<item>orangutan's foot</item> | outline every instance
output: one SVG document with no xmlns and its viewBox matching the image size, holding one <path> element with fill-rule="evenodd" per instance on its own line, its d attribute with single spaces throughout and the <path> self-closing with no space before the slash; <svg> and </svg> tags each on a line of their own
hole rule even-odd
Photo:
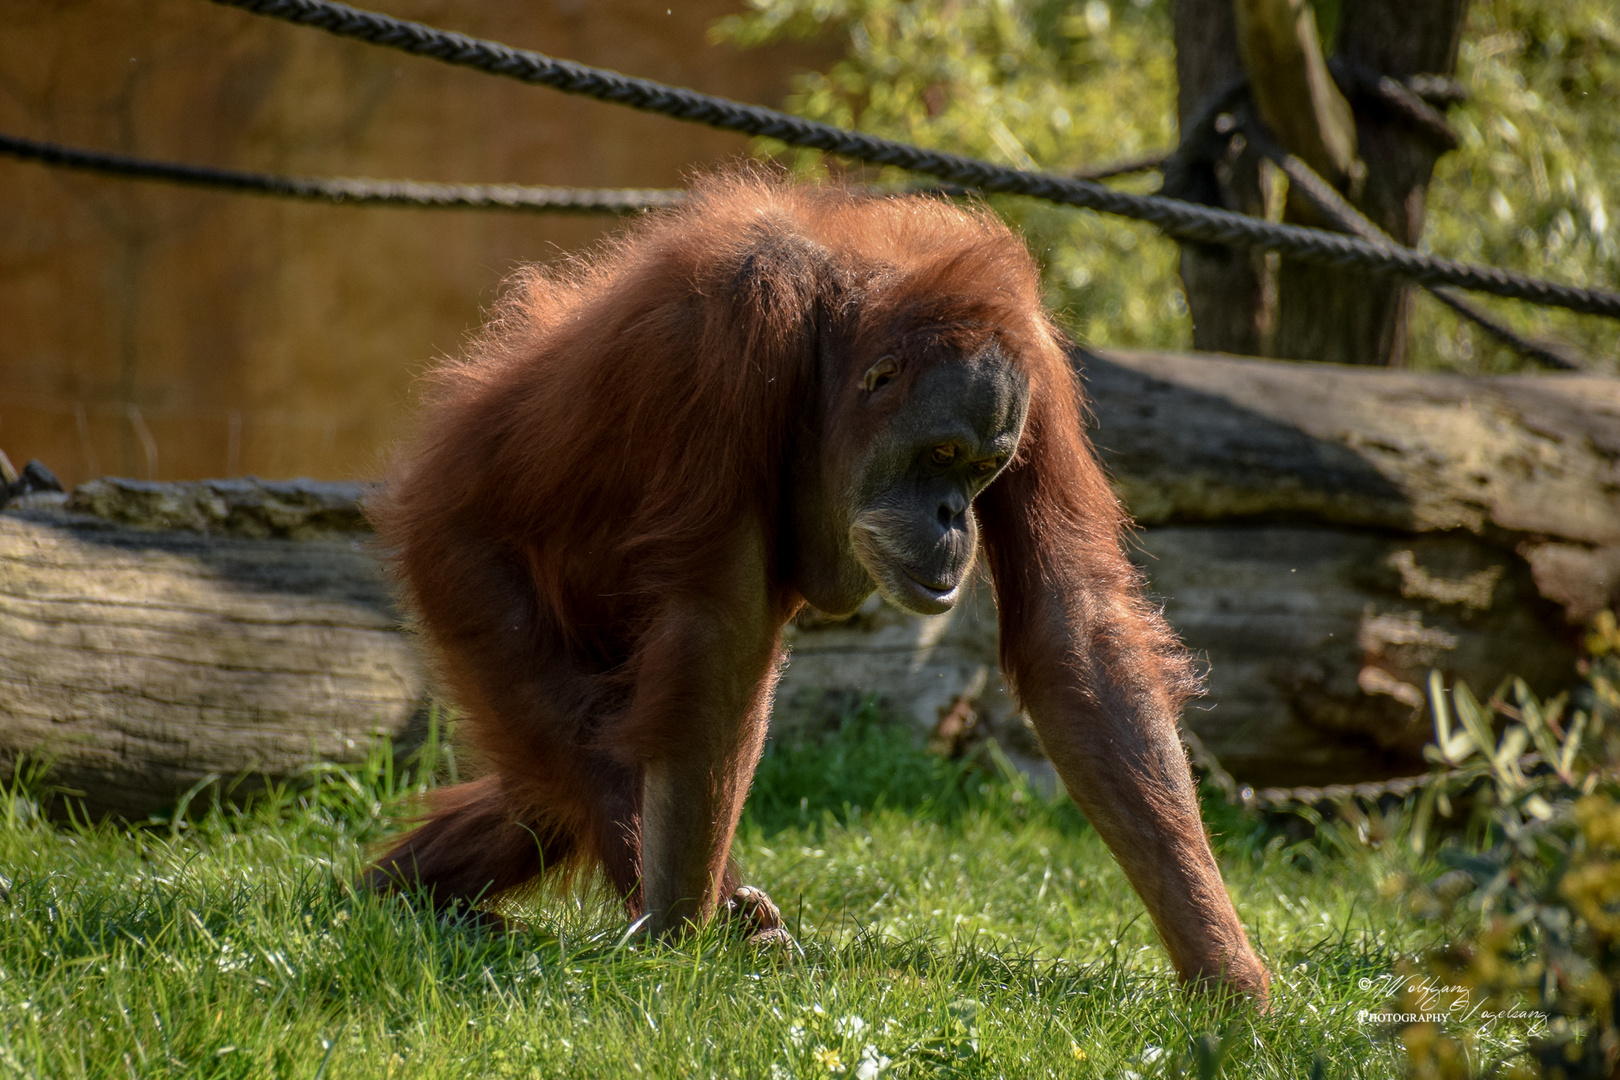
<svg viewBox="0 0 1620 1080">
<path fill-rule="evenodd" d="M 793 947 L 794 942 L 784 925 L 780 911 L 763 890 L 748 886 L 739 886 L 724 903 L 724 917 L 752 945 L 772 949 Z"/>
</svg>

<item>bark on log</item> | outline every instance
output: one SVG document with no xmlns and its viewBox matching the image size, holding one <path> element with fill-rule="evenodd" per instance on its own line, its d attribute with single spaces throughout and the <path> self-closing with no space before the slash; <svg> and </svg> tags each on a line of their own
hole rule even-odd
<svg viewBox="0 0 1620 1080">
<path fill-rule="evenodd" d="M 1470 378 L 1208 356 L 1113 353 L 1082 358 L 1095 409 L 1094 439 L 1141 528 L 1140 561 L 1178 630 L 1209 663 L 1210 695 L 1186 719 L 1237 777 L 1259 785 L 1355 781 L 1411 771 L 1428 730 L 1420 689 L 1432 665 L 1487 692 L 1509 673 L 1551 692 L 1571 676 L 1577 625 L 1620 600 L 1620 380 L 1579 374 Z M 168 485 L 103 481 L 81 487 L 66 508 L 39 497 L 0 516 L 0 776 L 22 755 L 55 756 L 58 781 L 85 792 L 95 808 L 139 815 L 166 804 L 208 773 L 283 776 L 314 760 L 356 760 L 374 733 L 408 741 L 421 724 L 425 677 L 358 527 L 357 489 L 334 485 L 231 483 Z M 807 617 L 790 632 L 794 656 L 777 698 L 780 719 L 872 692 L 925 725 L 976 717 L 1035 772 L 1039 753 L 1000 682 L 989 590 L 978 589 L 952 614 L 924 619 L 872 604 L 842 623 Z"/>
<path fill-rule="evenodd" d="M 364 549 L 354 485 L 228 483 L 183 485 L 96 481 L 79 488 L 68 510 L 60 497 L 32 496 L 0 516 L 0 776 L 9 776 L 20 757 L 50 762 L 53 782 L 82 798 L 90 811 L 145 818 L 212 774 L 244 791 L 267 778 L 285 779 L 315 761 L 358 762 L 378 735 L 409 745 L 425 727 L 426 680 L 413 642 L 402 633 L 376 560 Z"/>
</svg>

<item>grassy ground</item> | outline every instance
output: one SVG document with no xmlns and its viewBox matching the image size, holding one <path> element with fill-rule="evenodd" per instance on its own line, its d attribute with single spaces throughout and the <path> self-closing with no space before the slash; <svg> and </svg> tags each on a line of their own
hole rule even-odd
<svg viewBox="0 0 1620 1080">
<path fill-rule="evenodd" d="M 749 875 L 777 898 L 804 948 L 797 960 L 762 957 L 711 932 L 676 947 L 624 944 L 619 912 L 594 895 L 525 904 L 528 932 L 503 936 L 355 894 L 350 881 L 413 782 L 379 757 L 367 771 L 322 773 L 313 787 L 264 799 L 247 812 L 214 810 L 139 830 L 43 824 L 24 790 L 0 801 L 0 1075 L 44 1077 L 827 1076 L 1071 1076 L 1388 1077 L 1400 1070 L 1401 1048 L 1355 1013 L 1386 1005 L 1375 978 L 1431 939 L 1378 885 L 1402 866 L 1401 845 L 1287 847 L 1231 813 L 1211 814 L 1228 883 L 1276 982 L 1270 1014 L 1189 998 L 1176 989 L 1142 908 L 1097 838 L 1068 802 L 1043 800 L 1012 779 L 927 758 L 897 733 L 858 715 L 837 732 L 771 748 L 737 846 Z"/>
</svg>

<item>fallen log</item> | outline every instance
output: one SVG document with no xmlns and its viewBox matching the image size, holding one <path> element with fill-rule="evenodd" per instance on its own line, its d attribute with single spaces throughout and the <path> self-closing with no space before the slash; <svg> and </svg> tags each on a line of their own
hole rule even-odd
<svg viewBox="0 0 1620 1080">
<path fill-rule="evenodd" d="M 268 779 L 285 779 L 315 761 L 360 761 L 378 736 L 408 746 L 427 729 L 427 685 L 414 642 L 403 633 L 377 562 L 365 548 L 356 485 L 227 483 L 170 485 L 95 480 L 68 496 L 29 496 L 0 516 L 0 777 L 29 759 L 50 765 L 51 782 L 81 799 L 90 811 L 144 819 L 212 775 L 245 792 Z"/>
<path fill-rule="evenodd" d="M 1430 736 L 1423 691 L 1431 667 L 1488 693 L 1507 675 L 1523 676 L 1538 692 L 1557 692 L 1573 678 L 1577 627 L 1620 600 L 1620 379 L 1577 374 L 1474 377 L 1204 355 L 1107 352 L 1080 357 L 1095 411 L 1092 436 L 1120 494 L 1140 524 L 1134 553 L 1173 624 L 1208 665 L 1208 693 L 1185 720 L 1235 777 L 1260 786 L 1353 782 L 1422 772 L 1421 746 Z M 925 725 L 960 725 L 969 714 L 1038 770 L 1038 749 L 1023 728 L 996 669 L 994 613 L 984 591 L 944 617 L 910 618 L 872 604 L 847 623 L 807 622 L 793 632 L 794 657 L 778 696 L 779 712 L 810 709 L 829 690 L 881 694 Z"/>
<path fill-rule="evenodd" d="M 1208 665 L 1209 694 L 1186 721 L 1237 778 L 1255 785 L 1351 782 L 1413 772 L 1428 731 L 1421 688 L 1431 666 L 1487 692 L 1510 673 L 1549 693 L 1571 678 L 1579 624 L 1620 600 L 1620 380 L 1586 375 L 1464 377 L 1208 356 L 1108 353 L 1081 357 L 1095 408 L 1094 438 L 1123 498 L 1141 523 L 1135 553 L 1172 621 Z M 0 515 L 0 777 L 24 757 L 54 761 L 56 782 L 82 792 L 92 809 L 144 816 L 208 776 L 282 778 L 315 760 L 356 761 L 376 736 L 408 743 L 424 728 L 427 678 L 372 556 L 367 553 L 357 486 L 242 481 L 164 484 L 102 479 L 66 497 L 30 495 Z M 987 589 L 977 588 L 954 613 L 925 619 L 870 603 L 848 621 L 806 615 L 789 631 L 793 657 L 777 698 L 783 724 L 870 693 L 957 743 L 976 727 L 995 734 L 1022 765 L 1039 774 L 1044 763 L 997 674 L 995 620 Z"/>
</svg>

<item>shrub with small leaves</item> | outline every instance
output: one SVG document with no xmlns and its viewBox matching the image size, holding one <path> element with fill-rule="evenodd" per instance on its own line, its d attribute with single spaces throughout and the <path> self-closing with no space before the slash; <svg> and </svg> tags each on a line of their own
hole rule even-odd
<svg viewBox="0 0 1620 1080">
<path fill-rule="evenodd" d="M 1517 679 L 1483 703 L 1460 681 L 1447 694 L 1437 673 L 1430 680 L 1436 741 L 1427 751 L 1437 770 L 1416 806 L 1411 837 L 1416 848 L 1432 845 L 1444 819 L 1467 818 L 1466 834 L 1442 841 L 1434 853 L 1447 871 L 1409 897 L 1415 910 L 1443 920 L 1446 943 L 1402 967 L 1395 983 L 1403 1039 L 1414 1076 L 1431 1079 L 1484 1075 L 1581 1079 L 1614 1076 L 1620 1067 L 1620 722 L 1620 630 L 1612 612 L 1602 615 L 1588 634 L 1583 686 L 1572 696 L 1541 702 Z M 1480 1061 L 1480 1031 L 1501 1024 L 1522 1032 L 1516 1053 L 1502 1060 Z"/>
</svg>

